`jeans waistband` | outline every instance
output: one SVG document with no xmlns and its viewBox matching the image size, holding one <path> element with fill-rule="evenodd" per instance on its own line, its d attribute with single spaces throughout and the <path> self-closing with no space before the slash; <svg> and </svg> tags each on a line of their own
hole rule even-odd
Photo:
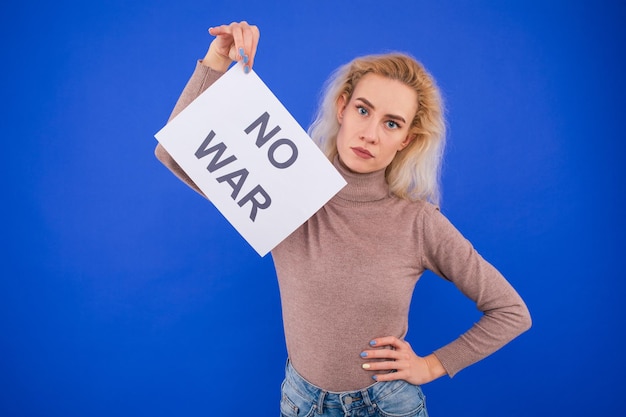
<svg viewBox="0 0 626 417">
<path fill-rule="evenodd" d="M 286 381 L 297 391 L 300 396 L 309 400 L 311 404 L 316 404 L 317 413 L 322 414 L 325 408 L 340 408 L 347 412 L 351 409 L 366 407 L 372 407 L 375 402 L 382 400 L 389 395 L 402 388 L 407 382 L 401 381 L 377 382 L 360 390 L 340 392 L 328 391 L 314 385 L 301 376 L 293 367 L 290 361 L 288 361 L 285 369 Z"/>
</svg>

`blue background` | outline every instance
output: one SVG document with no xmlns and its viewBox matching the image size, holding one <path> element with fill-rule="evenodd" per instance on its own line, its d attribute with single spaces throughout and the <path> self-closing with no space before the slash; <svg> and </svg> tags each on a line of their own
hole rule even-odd
<svg viewBox="0 0 626 417">
<path fill-rule="evenodd" d="M 0 33 L 3 54 L 1 186 L 3 190 L 0 298 L 0 416 L 136 416 L 277 415 L 285 353 L 277 285 L 270 256 L 260 259 L 211 205 L 182 184 L 153 158 L 154 133 L 162 127 L 195 64 L 210 43 L 207 27 L 245 18 L 261 28 L 261 42 L 255 69 L 304 127 L 310 123 L 322 83 L 334 68 L 360 54 L 405 49 L 421 59 L 440 83 L 447 105 L 450 130 L 443 180 L 443 212 L 514 285 L 529 304 L 534 320 L 533 328 L 499 352 L 453 378 L 443 378 L 425 386 L 431 416 L 623 415 L 626 405 L 623 389 L 626 312 L 624 272 L 624 69 L 626 5 L 623 1 L 319 1 L 312 2 L 212 1 L 64 1 L 2 3 Z M 478 318 L 474 307 L 449 284 L 429 273 L 416 286 L 408 338 L 419 354 L 426 354 L 453 339 Z"/>
</svg>

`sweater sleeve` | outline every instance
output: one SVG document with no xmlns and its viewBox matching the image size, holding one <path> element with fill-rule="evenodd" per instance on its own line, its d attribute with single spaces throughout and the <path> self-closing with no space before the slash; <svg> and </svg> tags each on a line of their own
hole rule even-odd
<svg viewBox="0 0 626 417">
<path fill-rule="evenodd" d="M 224 74 L 204 65 L 199 61 L 197 61 L 195 69 L 178 99 L 168 121 L 173 119 L 177 115 L 202 93 L 207 89 Z"/>
<path fill-rule="evenodd" d="M 473 301 L 482 313 L 480 320 L 461 336 L 447 345 L 434 352 L 451 378 L 464 368 L 484 358 L 502 347 L 516 337 L 531 327 L 530 314 L 524 301 L 498 270 L 482 258 L 467 239 L 434 207 L 424 213 L 423 253 L 425 266 L 430 270 L 453 283 L 463 294 Z"/>
<path fill-rule="evenodd" d="M 224 74 L 209 67 L 205 66 L 199 61 L 197 61 L 195 69 L 179 97 L 175 106 L 168 120 L 168 123 L 202 93 L 207 89 L 220 77 Z M 171 171 L 180 179 L 197 192 L 204 196 L 204 195 L 198 187 L 161 145 L 157 144 L 155 151 L 156 157 Z"/>
</svg>

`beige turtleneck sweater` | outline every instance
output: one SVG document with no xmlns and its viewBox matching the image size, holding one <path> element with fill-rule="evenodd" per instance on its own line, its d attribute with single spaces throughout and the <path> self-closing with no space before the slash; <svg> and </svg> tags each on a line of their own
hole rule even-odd
<svg viewBox="0 0 626 417">
<path fill-rule="evenodd" d="M 289 357 L 295 369 L 310 382 L 329 391 L 357 390 L 372 384 L 371 373 L 360 368 L 363 361 L 360 354 L 373 338 L 385 336 L 405 337 L 408 329 L 408 313 L 414 287 L 421 274 L 427 269 L 450 281 L 464 294 L 474 302 L 483 315 L 466 333 L 434 352 L 450 376 L 492 353 L 530 327 L 530 315 L 522 299 L 498 271 L 481 257 L 472 246 L 434 206 L 422 201 L 408 201 L 392 195 L 385 180 L 384 170 L 368 174 L 352 173 L 337 160 L 333 163 L 349 184 L 304 224 L 277 246 L 272 252 L 280 287 L 285 335 Z M 222 74 L 198 64 L 175 108 L 172 118 Z M 190 185 L 197 188 L 161 150 L 156 153 L 173 171 Z"/>
</svg>

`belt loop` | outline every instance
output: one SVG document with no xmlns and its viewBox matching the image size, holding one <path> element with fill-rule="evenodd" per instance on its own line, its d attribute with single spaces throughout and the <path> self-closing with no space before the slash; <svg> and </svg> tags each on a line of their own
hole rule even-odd
<svg viewBox="0 0 626 417">
<path fill-rule="evenodd" d="M 324 403 L 327 392 L 323 390 L 322 390 L 318 398 L 317 407 L 317 413 L 319 414 L 323 414 L 324 412 Z"/>
<path fill-rule="evenodd" d="M 373 405 L 367 389 L 361 391 L 362 397 L 364 401 L 365 404 L 369 407 L 370 407 Z"/>
</svg>

